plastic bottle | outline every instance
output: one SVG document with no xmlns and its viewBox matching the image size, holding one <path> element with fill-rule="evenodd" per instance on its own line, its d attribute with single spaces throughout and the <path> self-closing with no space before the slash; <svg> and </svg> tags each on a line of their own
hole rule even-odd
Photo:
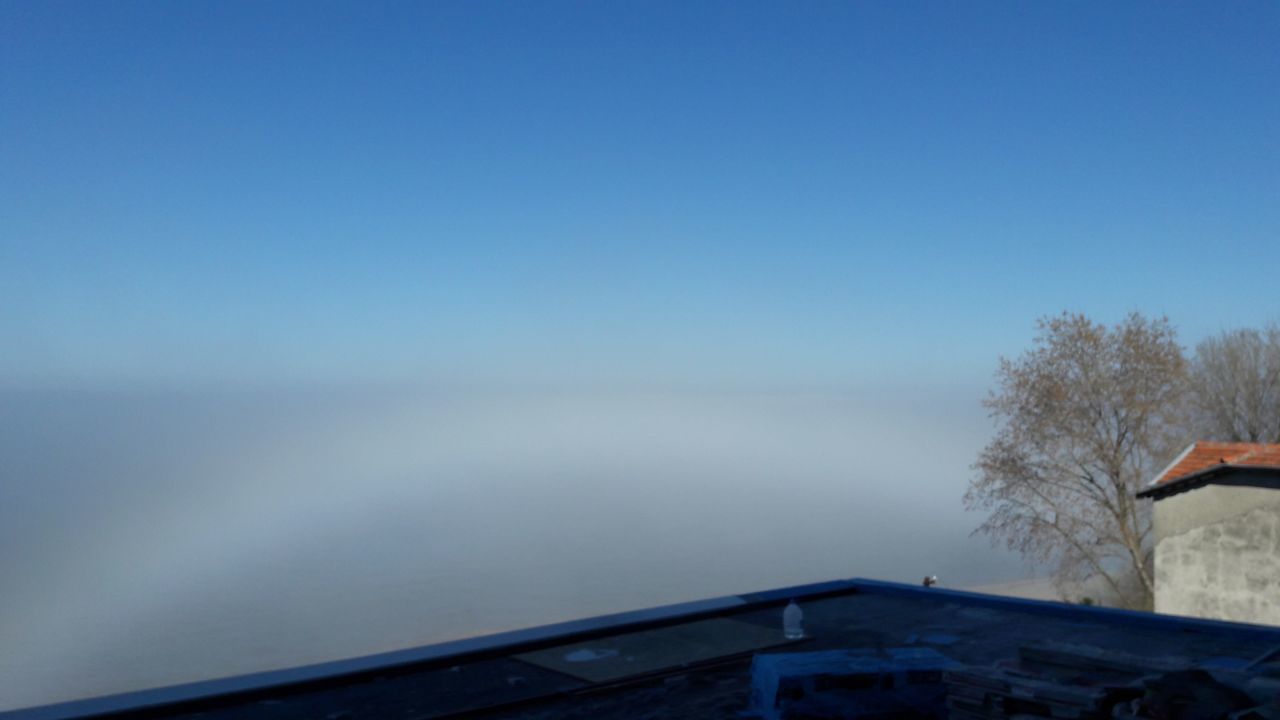
<svg viewBox="0 0 1280 720">
<path fill-rule="evenodd" d="M 804 637 L 803 624 L 803 612 L 793 598 L 783 611 L 783 622 L 784 638 L 791 640 L 800 639 Z"/>
</svg>

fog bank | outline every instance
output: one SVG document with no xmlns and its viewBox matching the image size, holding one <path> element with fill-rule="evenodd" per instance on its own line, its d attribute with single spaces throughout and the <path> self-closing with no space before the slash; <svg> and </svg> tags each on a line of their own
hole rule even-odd
<svg viewBox="0 0 1280 720">
<path fill-rule="evenodd" d="M 975 394 L 904 390 L 822 392 L 424 391 L 242 391 L 238 392 L 6 392 L 0 398 L 0 570 L 7 588 L 0 600 L 0 709 L 339 658 L 588 615 L 803 582 L 858 576 L 911 581 L 935 572 L 950 586 L 1020 577 L 1020 563 L 968 534 L 980 520 L 960 508 L 969 466 L 991 430 Z"/>
</svg>

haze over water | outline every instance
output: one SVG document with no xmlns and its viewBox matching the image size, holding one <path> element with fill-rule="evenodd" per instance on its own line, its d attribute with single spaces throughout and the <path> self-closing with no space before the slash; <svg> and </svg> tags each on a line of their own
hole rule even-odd
<svg viewBox="0 0 1280 720">
<path fill-rule="evenodd" d="M 977 519 L 958 510 L 968 466 L 989 425 L 973 398 L 928 391 L 756 392 L 290 390 L 273 392 L 11 392 L 0 402 L 0 450 L 8 475 L 0 490 L 0 572 L 6 588 L 0 619 L 0 707 L 13 707 L 359 655 L 477 634 L 684 600 L 853 576 L 915 581 L 932 572 L 957 585 L 1019 576 L 1019 564 L 967 535 Z"/>
</svg>

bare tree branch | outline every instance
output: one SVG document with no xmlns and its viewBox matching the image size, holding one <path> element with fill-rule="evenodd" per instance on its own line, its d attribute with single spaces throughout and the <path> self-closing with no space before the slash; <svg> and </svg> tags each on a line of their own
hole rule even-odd
<svg viewBox="0 0 1280 720">
<path fill-rule="evenodd" d="M 979 456 L 965 501 L 969 508 L 991 511 L 979 530 L 1031 559 L 1055 564 L 1058 580 L 1096 577 L 1131 607 L 1150 607 L 1153 585 L 1151 561 L 1149 504 L 1133 497 L 1170 450 L 1169 438 L 1181 436 L 1179 408 L 1185 388 L 1186 364 L 1173 329 L 1166 319 L 1148 319 L 1134 313 L 1110 329 L 1079 314 L 1065 314 L 1039 320 L 1039 333 L 1032 348 L 1016 360 L 1001 359 L 996 388 L 984 402 L 999 425 L 996 436 Z"/>
<path fill-rule="evenodd" d="M 1280 442 L 1280 324 L 1274 323 L 1261 330 L 1245 329 L 1229 331 L 1205 340 L 1198 345 L 1191 367 L 1191 402 L 1196 428 L 1203 438 L 1226 441 L 1265 442 Z"/>
</svg>

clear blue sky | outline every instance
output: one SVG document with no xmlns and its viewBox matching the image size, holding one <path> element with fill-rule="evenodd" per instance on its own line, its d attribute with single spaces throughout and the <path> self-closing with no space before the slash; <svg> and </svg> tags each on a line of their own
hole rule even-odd
<svg viewBox="0 0 1280 720">
<path fill-rule="evenodd" d="M 522 379 L 862 383 L 917 377 L 925 383 L 986 382 L 998 356 L 1025 348 L 1036 316 L 1072 308 L 1112 322 L 1131 309 L 1171 316 L 1186 343 L 1223 328 L 1280 317 L 1280 6 L 1273 2 L 1135 3 L 655 3 L 431 3 L 5 2 L 0 12 L 0 385 L 131 382 Z"/>
</svg>

